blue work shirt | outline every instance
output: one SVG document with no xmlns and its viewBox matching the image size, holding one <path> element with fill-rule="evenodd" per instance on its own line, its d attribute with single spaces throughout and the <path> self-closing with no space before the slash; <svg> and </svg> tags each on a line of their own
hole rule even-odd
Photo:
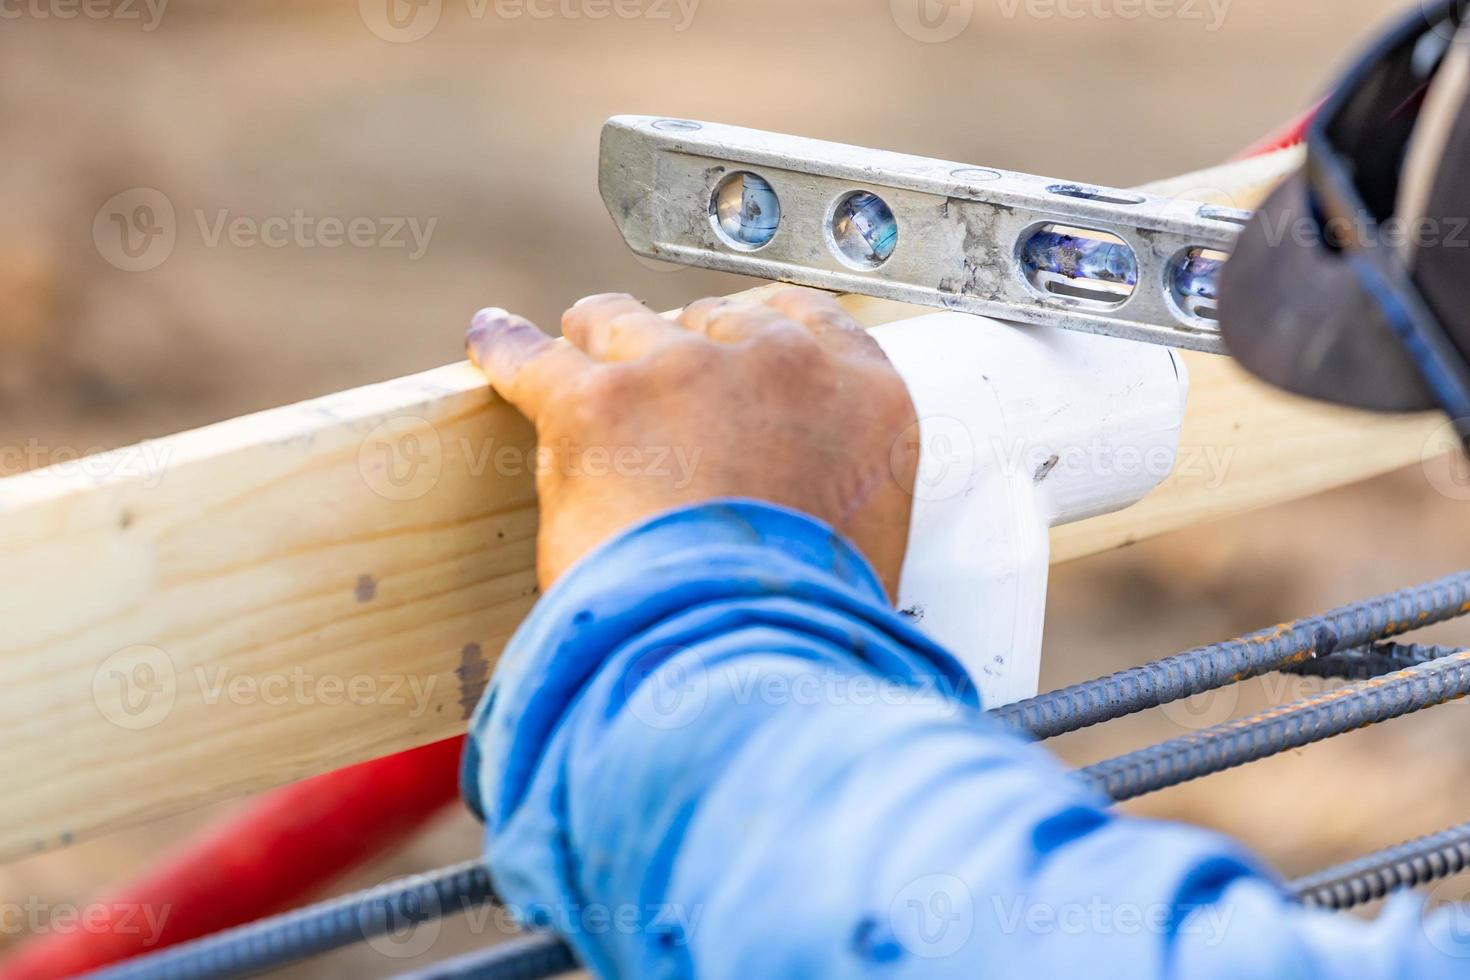
<svg viewBox="0 0 1470 980">
<path fill-rule="evenodd" d="M 986 720 L 958 662 L 890 608 L 874 571 L 833 529 L 803 514 L 757 502 L 728 500 L 673 511 L 630 529 L 579 562 L 547 593 L 510 643 L 474 719 L 466 759 L 466 795 L 487 824 L 486 856 L 500 895 L 527 923 L 563 932 L 588 968 L 609 977 L 791 978 L 844 977 L 1064 978 L 1430 978 L 1470 976 L 1470 943 L 1447 913 L 1425 919 L 1412 895 L 1390 902 L 1374 923 L 1295 906 L 1271 871 L 1231 840 L 1200 829 L 1125 816 L 1044 750 Z"/>
</svg>

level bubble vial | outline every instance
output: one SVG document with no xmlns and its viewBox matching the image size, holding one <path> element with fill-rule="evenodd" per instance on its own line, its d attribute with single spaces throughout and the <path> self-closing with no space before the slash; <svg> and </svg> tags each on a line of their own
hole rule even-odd
<svg viewBox="0 0 1470 980">
<path fill-rule="evenodd" d="M 770 243 L 776 235 L 781 217 L 781 207 L 778 195 L 767 180 L 753 173 L 741 171 L 728 175 L 717 186 L 711 198 L 709 210 L 714 229 L 725 243 L 738 250 L 753 251 Z"/>
<path fill-rule="evenodd" d="M 1218 321 L 1218 287 L 1222 269 L 1229 255 L 1225 252 L 1202 248 L 1191 248 L 1178 255 L 1170 265 L 1169 282 L 1171 298 L 1178 309 L 1187 316 L 1202 320 Z"/>
<path fill-rule="evenodd" d="M 1132 248 L 1117 236 L 1101 231 L 1065 228 L 1053 223 L 1038 228 L 1021 242 L 1019 250 L 1020 264 L 1029 283 L 1041 293 L 1074 299 L 1100 307 L 1117 307 L 1132 295 L 1138 283 L 1138 263 Z"/>
<path fill-rule="evenodd" d="M 887 262 L 895 250 L 898 238 L 898 224 L 893 212 L 887 203 L 874 193 L 859 191 L 848 194 L 838 202 L 831 220 L 832 240 L 840 256 L 848 265 L 861 269 L 875 269 Z"/>
</svg>

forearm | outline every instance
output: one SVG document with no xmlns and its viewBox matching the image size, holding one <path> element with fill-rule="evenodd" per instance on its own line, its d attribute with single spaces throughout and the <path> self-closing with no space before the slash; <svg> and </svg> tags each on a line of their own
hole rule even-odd
<svg viewBox="0 0 1470 980">
<path fill-rule="evenodd" d="M 1124 818 L 1047 755 L 983 721 L 958 665 L 887 608 L 877 581 L 859 556 L 821 524 L 771 507 L 737 504 L 689 509 L 654 520 L 586 559 L 552 590 L 511 646 L 473 729 L 481 758 L 470 773 L 487 817 L 491 866 L 506 899 L 562 928 L 592 967 L 626 976 L 1062 975 L 1084 969 L 1095 976 L 1457 976 L 1468 963 L 1437 952 L 1411 909 L 1372 928 L 1298 910 L 1238 849 L 1210 833 Z"/>
</svg>

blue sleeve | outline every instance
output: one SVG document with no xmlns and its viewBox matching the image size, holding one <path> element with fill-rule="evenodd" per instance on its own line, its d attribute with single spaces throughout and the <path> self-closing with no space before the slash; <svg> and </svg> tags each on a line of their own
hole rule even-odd
<svg viewBox="0 0 1470 980">
<path fill-rule="evenodd" d="M 802 514 L 755 502 L 723 501 L 668 513 L 628 531 L 579 563 L 548 593 L 512 640 L 473 722 L 466 764 L 466 793 L 487 822 L 487 855 L 498 890 L 527 923 L 561 930 L 595 973 L 629 978 L 996 977 L 1380 978 L 1470 976 L 1470 943 L 1445 915 L 1424 919 L 1412 897 L 1392 902 L 1374 923 L 1295 907 L 1269 872 L 1231 841 L 1202 830 L 1126 817 L 1049 755 L 986 721 L 958 663 L 890 609 L 875 575 L 857 552 L 829 528 Z"/>
</svg>

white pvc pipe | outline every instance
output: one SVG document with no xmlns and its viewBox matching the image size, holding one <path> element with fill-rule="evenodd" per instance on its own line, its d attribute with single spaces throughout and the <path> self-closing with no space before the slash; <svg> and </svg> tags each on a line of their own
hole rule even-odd
<svg viewBox="0 0 1470 980">
<path fill-rule="evenodd" d="M 909 550 L 901 575 L 899 606 L 964 662 L 989 708 L 1037 693 L 1049 558 L 1049 527 L 1125 508 L 1151 491 L 1174 467 L 1188 386 L 1187 371 L 1169 348 L 1062 330 L 1015 325 L 952 311 L 887 325 L 872 331 L 907 383 L 919 417 L 920 464 L 915 487 Z"/>
</svg>

